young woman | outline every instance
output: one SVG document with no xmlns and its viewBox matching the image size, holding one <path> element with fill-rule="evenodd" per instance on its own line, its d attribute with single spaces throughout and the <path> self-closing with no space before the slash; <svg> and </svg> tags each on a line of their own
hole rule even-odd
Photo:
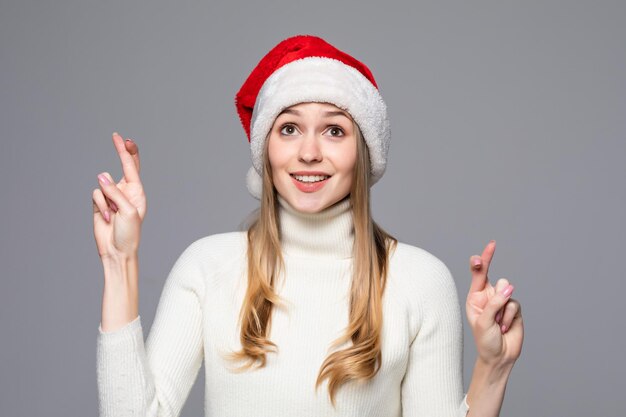
<svg viewBox="0 0 626 417">
<path fill-rule="evenodd" d="M 492 287 L 486 275 L 496 246 L 492 240 L 481 254 L 470 258 L 472 281 L 465 308 L 479 350 L 468 392 L 464 396 L 462 376 L 463 335 L 460 309 L 454 280 L 444 263 L 424 249 L 399 242 L 373 221 L 370 208 L 370 188 L 384 174 L 390 135 L 387 111 L 372 74 L 364 64 L 316 36 L 291 37 L 276 45 L 257 65 L 236 95 L 236 108 L 251 145 L 253 163 L 246 178 L 248 190 L 261 204 L 247 230 L 210 235 L 195 241 L 183 251 L 168 276 L 145 346 L 138 308 L 138 247 L 147 204 L 139 176 L 138 145 L 115 134 L 112 139 L 122 162 L 124 177 L 117 185 L 108 173 L 99 174 L 100 185 L 93 193 L 94 231 L 105 274 L 102 314 L 97 347 L 100 416 L 178 416 L 201 367 L 205 363 L 205 412 L 207 416 L 407 416 L 499 416 L 508 377 L 521 351 L 523 332 L 520 303 L 510 297 L 514 287 L 502 278 Z"/>
</svg>

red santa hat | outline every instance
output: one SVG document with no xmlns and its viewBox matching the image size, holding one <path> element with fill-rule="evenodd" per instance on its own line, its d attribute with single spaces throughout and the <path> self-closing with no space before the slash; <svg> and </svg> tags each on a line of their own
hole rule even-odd
<svg viewBox="0 0 626 417">
<path fill-rule="evenodd" d="M 281 41 L 261 59 L 236 94 L 235 103 L 238 114 L 251 146 L 252 166 L 247 173 L 246 184 L 250 193 L 257 199 L 261 199 L 264 142 L 276 118 L 284 108 L 303 102 L 323 102 L 330 103 L 348 112 L 358 124 L 369 150 L 371 164 L 370 185 L 375 183 L 384 175 L 390 139 L 390 129 L 386 106 L 379 92 L 375 79 L 367 66 L 319 37 L 310 35 L 297 35 Z"/>
</svg>

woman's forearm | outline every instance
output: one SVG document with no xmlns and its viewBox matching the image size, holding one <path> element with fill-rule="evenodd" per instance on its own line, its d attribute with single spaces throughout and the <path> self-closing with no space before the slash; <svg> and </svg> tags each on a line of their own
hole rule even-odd
<svg viewBox="0 0 626 417">
<path fill-rule="evenodd" d="M 131 257 L 120 259 L 113 259 L 111 258 L 103 259 L 104 277 L 104 284 L 102 306 L 102 312 L 101 327 L 104 332 L 111 332 L 120 328 L 134 320 L 138 315 L 138 258 L 136 255 Z"/>
<path fill-rule="evenodd" d="M 504 397 L 507 382 L 514 363 L 503 365 L 491 365 L 487 364 L 478 358 L 475 363 L 471 381 L 467 394 L 467 402 L 469 406 L 467 417 L 498 417 L 500 412 Z"/>
</svg>

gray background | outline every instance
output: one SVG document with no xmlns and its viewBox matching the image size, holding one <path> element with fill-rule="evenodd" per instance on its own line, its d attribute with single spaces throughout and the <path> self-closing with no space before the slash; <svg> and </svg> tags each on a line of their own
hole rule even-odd
<svg viewBox="0 0 626 417">
<path fill-rule="evenodd" d="M 244 180 L 250 161 L 249 145 L 234 109 L 234 95 L 257 61 L 280 40 L 299 33 L 317 34 L 366 63 L 373 71 L 390 111 L 393 135 L 386 175 L 372 188 L 375 220 L 402 241 L 425 248 L 447 263 L 457 281 L 465 328 L 465 382 L 468 386 L 475 355 L 474 341 L 465 318 L 464 303 L 470 280 L 468 259 L 492 239 L 498 240 L 490 280 L 506 277 L 517 287 L 513 295 L 523 306 L 526 333 L 522 355 L 510 376 L 502 416 L 625 416 L 624 387 L 624 238 L 626 98 L 625 3 L 620 1 L 430 2 L 405 3 L 312 1 L 218 2 L 182 1 L 0 1 L 0 182 L 2 203 L 0 221 L 2 279 L 0 297 L 0 416 L 81 416 L 97 414 L 95 343 L 100 316 L 103 272 L 93 237 L 91 197 L 98 172 L 109 171 L 117 182 L 122 171 L 110 137 L 115 130 L 139 143 L 148 208 L 140 249 L 141 313 L 145 329 L 150 327 L 165 278 L 180 252 L 197 237 L 234 230 L 258 203 L 246 191 Z M 203 369 L 183 411 L 183 416 L 202 416 Z"/>
</svg>

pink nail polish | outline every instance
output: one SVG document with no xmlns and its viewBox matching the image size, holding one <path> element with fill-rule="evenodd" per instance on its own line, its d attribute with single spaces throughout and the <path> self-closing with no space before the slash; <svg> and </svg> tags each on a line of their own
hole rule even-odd
<svg viewBox="0 0 626 417">
<path fill-rule="evenodd" d="M 506 325 L 502 325 L 501 328 L 502 332 L 505 332 L 507 328 Z"/>
<path fill-rule="evenodd" d="M 110 223 L 110 215 L 109 210 L 105 210 L 104 215 L 104 216 L 108 223 L 109 221 Z"/>
<path fill-rule="evenodd" d="M 98 179 L 105 185 L 111 184 L 110 183 L 110 181 L 104 175 L 100 174 L 99 176 L 98 174 Z"/>
<path fill-rule="evenodd" d="M 513 285 L 509 284 L 508 286 L 504 288 L 504 290 L 500 293 L 505 297 L 509 297 L 513 291 L 514 288 Z"/>
</svg>

